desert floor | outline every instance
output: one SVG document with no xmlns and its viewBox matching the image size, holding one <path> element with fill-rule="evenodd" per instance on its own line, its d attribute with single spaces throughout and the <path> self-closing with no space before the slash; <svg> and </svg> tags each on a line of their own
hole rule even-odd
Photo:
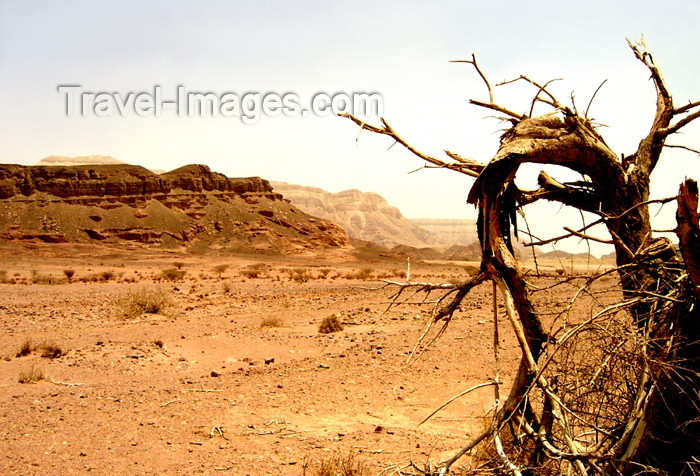
<svg viewBox="0 0 700 476">
<path fill-rule="evenodd" d="M 400 280 L 407 262 L 395 258 L 339 252 L 290 257 L 212 253 L 205 256 L 178 251 L 66 245 L 6 244 L 1 248 L 0 326 L 0 474 L 208 474 L 263 475 L 312 473 L 315 465 L 330 458 L 352 454 L 375 474 L 389 474 L 413 461 L 420 466 L 447 459 L 487 425 L 484 415 L 493 405 L 492 389 L 485 387 L 456 400 L 424 424 L 418 424 L 437 407 L 460 392 L 491 379 L 494 371 L 492 290 L 490 282 L 475 289 L 454 318 L 446 333 L 408 365 L 407 358 L 425 325 L 432 306 L 409 304 L 387 310 L 387 301 L 396 288 L 382 288 L 378 275 Z M 462 263 L 413 263 L 411 280 L 442 282 L 469 279 Z M 501 333 L 500 375 L 506 391 L 519 357 L 516 341 L 505 326 Z M 128 313 L 127 298 L 145 290 L 167 297 L 171 303 L 155 313 Z M 345 326 L 341 332 L 319 334 L 320 321 L 334 314 Z M 362 271 L 375 279 L 361 280 Z M 69 282 L 64 270 L 74 270 Z M 171 272 L 178 266 L 185 276 Z"/>
</svg>

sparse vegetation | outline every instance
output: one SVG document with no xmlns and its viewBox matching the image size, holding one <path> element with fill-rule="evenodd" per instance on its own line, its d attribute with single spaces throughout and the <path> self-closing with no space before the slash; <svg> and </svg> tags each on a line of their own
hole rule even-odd
<svg viewBox="0 0 700 476">
<path fill-rule="evenodd" d="M 36 345 L 30 338 L 26 338 L 23 342 L 15 356 L 17 357 L 21 357 L 29 355 L 34 351 L 38 351 L 43 358 L 58 358 L 66 354 L 65 352 L 59 345 L 52 341 L 45 341 Z"/>
<path fill-rule="evenodd" d="M 342 331 L 344 328 L 342 324 L 337 315 L 332 315 L 324 318 L 320 324 L 318 330 L 319 333 L 326 334 L 338 332 Z"/>
<path fill-rule="evenodd" d="M 300 283 L 304 283 L 312 279 L 313 277 L 306 268 L 296 268 L 291 271 L 291 279 L 295 282 Z"/>
<path fill-rule="evenodd" d="M 178 268 L 169 268 L 161 271 L 155 278 L 157 280 L 162 280 L 177 281 L 182 279 L 187 272 Z"/>
<path fill-rule="evenodd" d="M 233 287 L 233 285 L 230 281 L 226 280 L 224 281 L 222 281 L 221 285 L 223 293 L 228 293 L 232 291 Z"/>
<path fill-rule="evenodd" d="M 275 328 L 284 327 L 285 321 L 280 317 L 273 317 L 264 317 L 260 323 L 260 328 Z"/>
<path fill-rule="evenodd" d="M 36 347 L 40 352 L 41 357 L 54 359 L 55 358 L 59 358 L 65 354 L 65 352 L 60 346 L 53 342 L 45 342 Z"/>
<path fill-rule="evenodd" d="M 121 299 L 121 306 L 124 312 L 127 317 L 136 317 L 143 314 L 163 314 L 167 309 L 173 305 L 173 300 L 166 290 L 158 286 L 150 285 L 145 285 L 136 287 L 128 291 Z"/>
<path fill-rule="evenodd" d="M 359 270 L 356 270 L 345 275 L 346 279 L 369 280 L 374 279 L 375 276 L 373 268 L 366 267 Z"/>
<path fill-rule="evenodd" d="M 34 366 L 29 367 L 31 368 L 21 371 L 18 378 L 18 382 L 22 384 L 31 383 L 35 383 L 39 381 L 47 379 L 47 378 L 43 370 Z"/>
<path fill-rule="evenodd" d="M 315 462 L 305 461 L 302 467 L 302 476 L 369 476 L 371 473 L 369 468 L 363 461 L 359 460 L 353 452 L 349 452 L 343 456 L 340 452 Z"/>
<path fill-rule="evenodd" d="M 221 264 L 214 267 L 213 268 L 213 269 L 218 275 L 220 280 L 222 278 L 222 274 L 229 268 L 229 265 L 227 264 Z"/>
<path fill-rule="evenodd" d="M 70 281 L 73 277 L 75 273 L 76 272 L 72 269 L 64 269 L 63 272 L 67 279 Z"/>
<path fill-rule="evenodd" d="M 249 279 L 254 279 L 263 278 L 267 276 L 267 266 L 262 263 L 258 263 L 249 265 L 239 271 L 239 275 Z"/>
<path fill-rule="evenodd" d="M 84 282 L 105 282 L 109 281 L 113 279 L 118 275 L 113 271 L 103 271 L 89 274 L 79 278 L 79 281 Z"/>
<path fill-rule="evenodd" d="M 19 349 L 16 355 L 16 357 L 20 357 L 28 355 L 34 350 L 34 346 L 31 340 L 32 339 L 25 339 Z"/>
<path fill-rule="evenodd" d="M 32 275 L 31 280 L 32 284 L 48 285 L 65 284 L 68 280 L 65 278 L 61 278 L 57 277 L 47 274 L 42 274 L 36 271 L 37 270 L 32 270 L 31 275 Z"/>
<path fill-rule="evenodd" d="M 174 267 L 178 270 L 182 269 L 185 265 L 185 263 L 183 262 L 177 261 L 172 263 Z"/>
</svg>

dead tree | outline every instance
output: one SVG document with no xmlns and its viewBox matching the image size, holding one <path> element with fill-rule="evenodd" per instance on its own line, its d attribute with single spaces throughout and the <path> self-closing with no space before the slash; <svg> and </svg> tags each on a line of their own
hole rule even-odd
<svg viewBox="0 0 700 476">
<path fill-rule="evenodd" d="M 499 405 L 490 428 L 443 465 L 442 474 L 448 474 L 453 463 L 482 440 L 494 441 L 501 471 L 510 474 L 700 474 L 700 284 L 700 239 L 697 184 L 690 180 L 682 184 L 676 200 L 679 248 L 666 238 L 655 237 L 650 223 L 650 176 L 666 146 L 666 140 L 700 116 L 700 100 L 676 108 L 663 77 L 642 39 L 639 43 L 627 42 L 635 56 L 648 69 L 656 89 L 656 112 L 649 132 L 640 142 L 635 154 L 621 156 L 612 151 L 587 115 L 562 103 L 543 85 L 523 75 L 513 81 L 527 81 L 535 90 L 529 114 L 521 114 L 495 103 L 492 87 L 473 57 L 462 62 L 471 64 L 488 88 L 489 102 L 470 100 L 471 104 L 495 111 L 511 124 L 502 136 L 497 153 L 486 165 L 447 151 L 449 161 L 431 157 L 413 148 L 383 118 L 379 126 L 370 125 L 349 114 L 342 114 L 365 130 L 390 136 L 432 166 L 450 169 L 476 178 L 467 199 L 479 209 L 478 229 L 482 252 L 481 272 L 477 277 L 447 293 L 444 306 L 435 311 L 431 320 L 446 325 L 476 282 L 491 279 L 503 294 L 508 321 L 518 340 L 522 358 L 508 397 Z M 510 243 L 517 212 L 540 200 L 554 201 L 597 216 L 596 224 L 604 224 L 613 240 L 622 292 L 620 301 L 555 335 L 547 331 Z M 587 369 L 587 398 L 568 377 L 574 371 L 565 358 L 572 343 L 601 327 L 601 320 L 614 321 L 620 333 L 600 347 L 601 357 Z M 563 183 L 541 171 L 536 190 L 521 190 L 513 181 L 521 164 L 558 164 L 580 174 L 581 180 Z M 569 236 L 596 239 L 587 234 L 590 224 L 578 230 L 569 228 Z M 551 108 L 548 114 L 532 117 L 536 103 Z M 509 433 L 512 444 L 503 446 L 503 432 Z M 615 393 L 618 404 L 603 399 Z M 593 412 L 591 394 L 600 401 Z M 615 360 L 623 370 L 611 372 Z"/>
</svg>

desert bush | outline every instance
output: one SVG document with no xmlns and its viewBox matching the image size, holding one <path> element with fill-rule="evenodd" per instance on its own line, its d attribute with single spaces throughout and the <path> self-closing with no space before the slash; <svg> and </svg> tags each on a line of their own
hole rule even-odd
<svg viewBox="0 0 700 476">
<path fill-rule="evenodd" d="M 33 284 L 48 285 L 65 284 L 68 280 L 65 278 L 59 278 L 51 275 L 38 273 L 33 269 L 31 281 Z"/>
<path fill-rule="evenodd" d="M 325 457 L 318 461 L 312 462 L 307 459 L 302 466 L 302 476 L 369 476 L 371 473 L 369 468 L 363 461 L 359 460 L 353 452 L 349 452 L 344 455 L 338 453 Z"/>
<path fill-rule="evenodd" d="M 227 264 L 221 264 L 214 267 L 213 266 L 213 270 L 219 275 L 219 278 L 221 278 L 221 275 L 228 269 L 229 265 Z"/>
<path fill-rule="evenodd" d="M 72 269 L 64 269 L 63 272 L 67 279 L 70 281 L 73 277 L 75 273 L 76 272 Z"/>
<path fill-rule="evenodd" d="M 64 355 L 65 355 L 65 351 L 57 344 L 53 342 L 50 341 L 40 344 L 37 348 L 40 352 L 41 357 L 54 359 L 55 358 L 59 358 Z"/>
<path fill-rule="evenodd" d="M 313 278 L 313 277 L 306 268 L 296 268 L 292 270 L 291 279 L 295 282 L 299 283 L 303 283 L 308 281 Z"/>
<path fill-rule="evenodd" d="M 239 275 L 249 279 L 256 279 L 262 277 L 263 271 L 259 269 L 244 268 L 239 271 Z"/>
<path fill-rule="evenodd" d="M 170 268 L 162 270 L 158 275 L 154 278 L 158 280 L 163 280 L 176 281 L 182 279 L 186 273 L 186 271 L 175 268 Z"/>
<path fill-rule="evenodd" d="M 29 383 L 34 383 L 43 380 L 47 379 L 47 378 L 43 370 L 34 366 L 33 366 L 28 369 L 21 371 L 18 378 L 18 382 L 22 384 Z"/>
<path fill-rule="evenodd" d="M 392 271 L 394 277 L 405 279 L 407 274 L 406 275 L 406 271 L 397 269 Z"/>
<path fill-rule="evenodd" d="M 224 281 L 222 281 L 221 286 L 224 293 L 228 293 L 232 291 L 233 287 L 233 285 L 230 281 L 226 280 Z"/>
<path fill-rule="evenodd" d="M 335 314 L 324 318 L 319 325 L 318 332 L 324 334 L 339 332 L 343 330 L 343 325 Z"/>
<path fill-rule="evenodd" d="M 113 279 L 118 275 L 113 271 L 103 271 L 89 274 L 79 278 L 79 281 L 84 282 L 105 282 L 109 281 Z"/>
<path fill-rule="evenodd" d="M 284 320 L 279 317 L 264 317 L 260 323 L 260 328 L 278 328 L 284 326 Z"/>
<path fill-rule="evenodd" d="M 329 273 L 332 271 L 330 268 L 321 268 L 323 269 L 319 269 L 319 273 L 324 277 L 322 278 L 327 278 Z"/>
<path fill-rule="evenodd" d="M 26 338 L 23 342 L 15 356 L 17 357 L 21 357 L 29 355 L 35 351 L 39 351 L 41 356 L 45 358 L 58 358 L 66 354 L 65 352 L 59 345 L 52 341 L 45 341 L 36 345 L 30 338 Z"/>
<path fill-rule="evenodd" d="M 6 283 L 8 282 L 7 271 L 5 270 L 0 270 L 0 283 Z"/>
<path fill-rule="evenodd" d="M 163 314 L 167 309 L 173 305 L 172 299 L 166 290 L 158 286 L 153 286 L 146 285 L 132 288 L 121 298 L 120 303 L 122 309 L 127 317 L 136 317 L 143 314 Z"/>
<path fill-rule="evenodd" d="M 346 279 L 370 280 L 374 278 L 374 272 L 372 268 L 366 267 L 359 270 L 356 270 L 345 275 Z"/>
<path fill-rule="evenodd" d="M 16 354 L 16 357 L 20 357 L 28 355 L 34 350 L 34 345 L 30 338 L 29 340 L 28 338 L 23 341 L 23 342 L 20 348 Z"/>
<path fill-rule="evenodd" d="M 185 265 L 185 263 L 184 262 L 176 261 L 177 262 L 173 262 L 172 264 L 175 268 L 179 270 L 183 268 Z"/>
</svg>

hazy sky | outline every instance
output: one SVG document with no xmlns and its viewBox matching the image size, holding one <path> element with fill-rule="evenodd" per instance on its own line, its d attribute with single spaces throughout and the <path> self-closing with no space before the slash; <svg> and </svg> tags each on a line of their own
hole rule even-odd
<svg viewBox="0 0 700 476">
<path fill-rule="evenodd" d="M 419 149 L 439 157 L 445 148 L 485 162 L 495 153 L 502 123 L 488 117 L 490 112 L 468 105 L 468 98 L 488 99 L 482 83 L 469 66 L 447 62 L 474 54 L 493 83 L 524 73 L 539 81 L 562 78 L 553 88 L 565 100 L 572 91 L 581 110 L 602 80 L 609 79 L 592 104 L 590 115 L 607 126 L 601 131 L 617 153 L 632 153 L 652 120 L 654 91 L 647 71 L 635 60 L 624 40 L 644 34 L 678 104 L 700 98 L 699 1 L 422 1 L 381 2 L 247 1 L 134 1 L 106 2 L 84 1 L 0 1 L 0 161 L 29 165 L 49 155 L 109 155 L 129 163 L 168 170 L 190 163 L 202 163 L 230 176 L 252 176 L 320 187 L 335 192 L 350 188 L 378 192 L 409 217 L 472 218 L 476 211 L 464 201 L 472 180 L 451 171 L 428 170 L 407 174 L 423 164 L 387 139 L 362 132 L 357 143 L 358 127 L 338 117 L 262 117 L 254 124 L 245 124 L 237 117 L 179 117 L 172 109 L 142 117 L 127 109 L 125 116 L 65 115 L 65 94 L 58 92 L 58 85 L 79 85 L 87 92 L 131 93 L 150 92 L 159 84 L 166 100 L 175 99 L 177 85 L 191 92 L 296 94 L 304 107 L 316 93 L 378 93 L 383 96 L 383 116 Z M 656 195 L 672 195 L 685 175 L 700 179 L 700 157 L 675 149 L 667 154 L 657 173 Z M 513 86 L 496 89 L 496 100 L 514 109 L 526 111 L 532 91 Z M 700 128 L 692 127 L 670 141 L 700 148 Z M 533 222 L 556 228 L 557 206 L 533 214 Z"/>
</svg>

